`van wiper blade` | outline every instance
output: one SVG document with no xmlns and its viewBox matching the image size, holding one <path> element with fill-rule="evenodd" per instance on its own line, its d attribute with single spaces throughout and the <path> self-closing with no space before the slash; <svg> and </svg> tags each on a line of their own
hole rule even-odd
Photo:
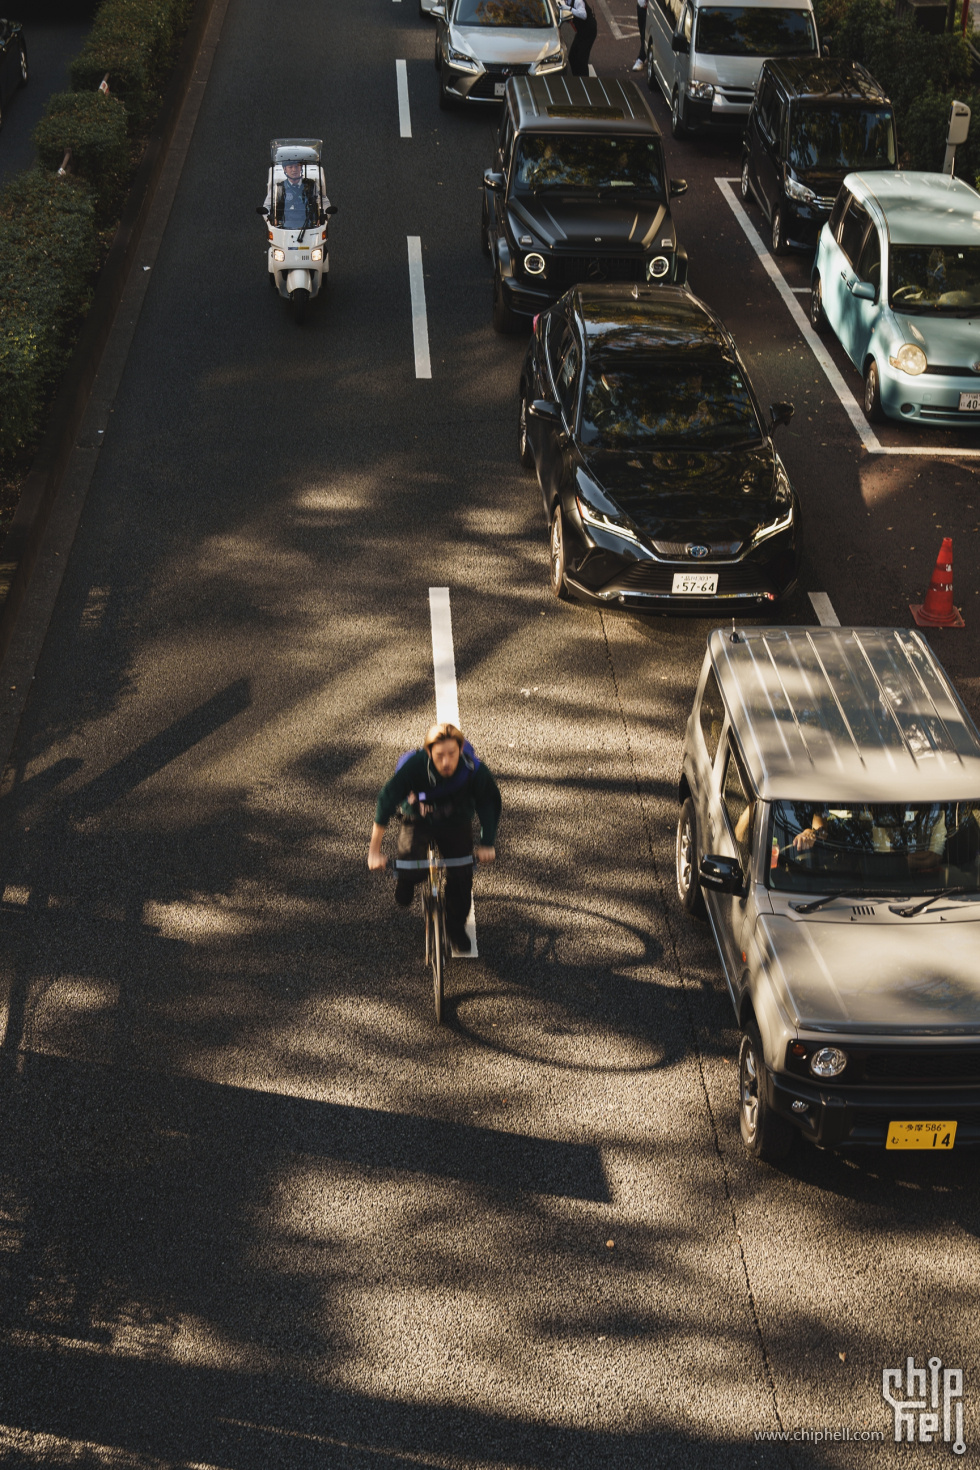
<svg viewBox="0 0 980 1470">
<path fill-rule="evenodd" d="M 867 896 L 867 890 L 863 889 L 839 890 L 831 892 L 815 900 L 810 901 L 804 904 L 789 904 L 795 912 L 805 915 L 816 911 L 825 905 L 839 898 L 853 898 Z"/>
<path fill-rule="evenodd" d="M 970 885 L 958 885 L 936 891 L 915 905 L 903 906 L 890 905 L 890 911 L 904 917 L 912 917 L 923 911 L 930 905 L 941 898 L 978 892 L 977 887 Z"/>
</svg>

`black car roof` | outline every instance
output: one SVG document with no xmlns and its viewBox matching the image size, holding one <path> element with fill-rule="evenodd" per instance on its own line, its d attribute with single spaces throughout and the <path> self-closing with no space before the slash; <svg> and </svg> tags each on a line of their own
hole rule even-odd
<svg viewBox="0 0 980 1470">
<path fill-rule="evenodd" d="M 867 70 L 858 63 L 835 58 L 786 58 L 767 61 L 766 66 L 769 72 L 791 96 L 823 101 L 888 102 L 887 95 Z"/>
<path fill-rule="evenodd" d="M 587 338 L 587 352 L 590 357 L 623 350 L 642 353 L 643 346 L 651 346 L 650 332 L 663 337 L 663 346 L 689 351 L 693 348 L 712 349 L 731 357 L 734 350 L 729 334 L 710 308 L 684 287 L 648 285 L 584 284 L 574 288 L 574 306 Z"/>
<path fill-rule="evenodd" d="M 518 130 L 530 129 L 535 132 L 606 132 L 635 134 L 640 131 L 660 136 L 660 130 L 648 103 L 634 82 L 609 78 L 576 77 L 555 74 L 542 77 L 523 76 L 511 78 L 507 85 L 516 114 L 515 119 Z"/>
</svg>

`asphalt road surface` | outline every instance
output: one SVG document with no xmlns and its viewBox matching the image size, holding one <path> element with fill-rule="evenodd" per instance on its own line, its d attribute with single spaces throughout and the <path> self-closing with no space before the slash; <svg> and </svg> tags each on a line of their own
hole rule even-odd
<svg viewBox="0 0 980 1470">
<path fill-rule="evenodd" d="M 488 268 L 479 248 L 479 188 L 495 116 L 438 112 L 432 31 L 408 0 L 308 3 L 232 1 L 6 778 L 0 808 L 0 962 L 6 1006 L 0 1176 L 0 1447 L 12 1466 L 317 1467 L 876 1467 L 915 1464 L 931 1450 L 896 1445 L 881 1372 L 932 1358 L 963 1371 L 968 1457 L 977 1425 L 977 1175 L 972 1157 L 834 1156 L 801 1147 L 780 1171 L 749 1162 L 737 1137 L 734 1021 L 709 931 L 683 919 L 672 890 L 681 741 L 710 621 L 603 613 L 550 599 L 540 496 L 517 462 L 517 378 L 525 343 L 491 332 Z M 781 617 L 814 622 L 809 592 L 824 592 L 842 622 L 908 624 L 945 534 L 954 534 L 955 590 L 968 627 L 929 636 L 977 715 L 978 523 L 977 441 L 883 431 L 879 442 L 916 453 L 868 452 L 732 208 L 737 142 L 671 143 L 670 172 L 691 182 L 675 210 L 695 289 L 721 312 L 744 351 L 763 400 L 792 399 L 797 415 L 778 441 L 805 508 L 807 540 L 802 589 Z M 505 795 L 497 866 L 477 874 L 477 959 L 451 962 L 447 1025 L 435 1027 L 417 914 L 395 912 L 389 882 L 366 871 L 374 793 L 436 712 L 429 588 L 449 588 L 460 719 Z M 267 284 L 260 222 L 270 137 L 322 134 L 334 218 L 329 292 L 299 330 Z M 592 61 L 622 75 L 635 56 L 628 8 L 608 0 Z M 421 240 L 431 378 L 416 377 L 408 238 Z M 401 137 L 395 61 L 405 60 L 412 136 Z M 790 287 L 806 282 L 805 260 L 780 266 Z"/>
</svg>

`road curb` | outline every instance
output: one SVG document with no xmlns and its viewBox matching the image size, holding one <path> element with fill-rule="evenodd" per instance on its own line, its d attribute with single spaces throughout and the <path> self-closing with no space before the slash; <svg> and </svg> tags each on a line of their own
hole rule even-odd
<svg viewBox="0 0 980 1470">
<path fill-rule="evenodd" d="M 195 71 L 216 0 L 197 0 L 191 22 L 108 255 L 98 280 L 92 306 L 57 394 L 47 429 L 24 485 L 19 503 L 0 550 L 0 577 L 7 582 L 7 591 L 0 610 L 0 664 L 9 650 L 29 588 L 43 538 L 79 432 L 156 191 Z"/>
</svg>

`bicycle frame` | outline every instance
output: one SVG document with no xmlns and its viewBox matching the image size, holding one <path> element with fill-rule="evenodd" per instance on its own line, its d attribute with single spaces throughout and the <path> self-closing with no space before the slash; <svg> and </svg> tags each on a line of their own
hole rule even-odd
<svg viewBox="0 0 980 1470">
<path fill-rule="evenodd" d="M 426 880 L 421 884 L 423 913 L 425 925 L 425 964 L 432 968 L 435 1013 L 437 1024 L 441 1024 L 444 993 L 444 975 L 446 958 L 451 954 L 446 919 L 445 902 L 446 868 L 473 865 L 473 856 L 446 859 L 440 856 L 434 842 L 430 841 L 426 860 L 395 859 L 394 867 L 399 870 L 426 870 Z"/>
</svg>

